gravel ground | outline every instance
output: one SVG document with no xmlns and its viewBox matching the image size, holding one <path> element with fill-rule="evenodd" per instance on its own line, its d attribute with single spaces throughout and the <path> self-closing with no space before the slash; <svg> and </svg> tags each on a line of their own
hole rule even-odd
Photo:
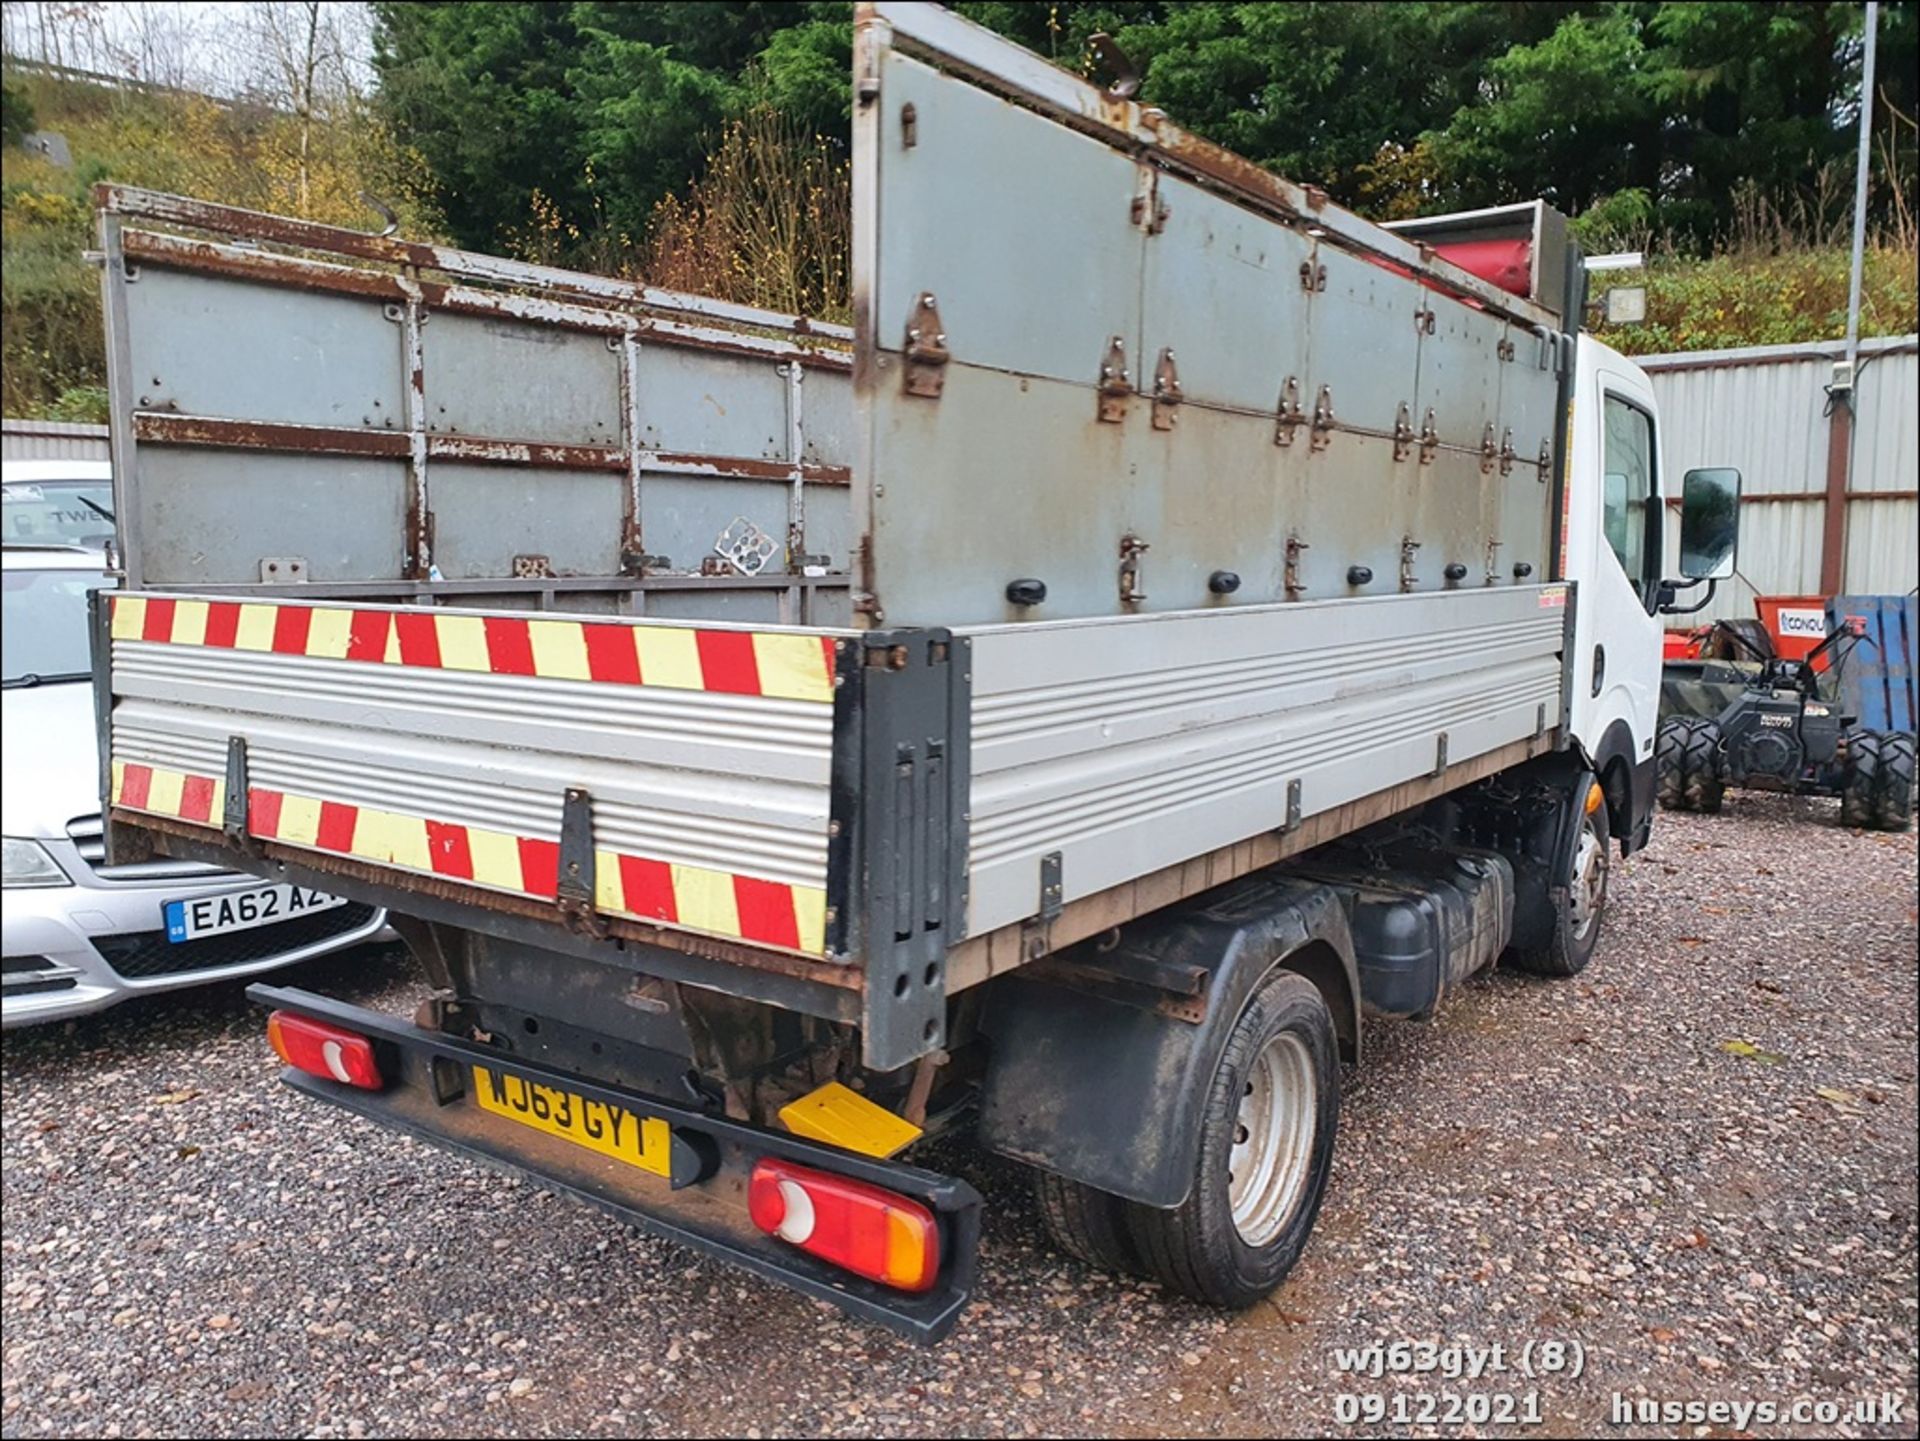
<svg viewBox="0 0 1920 1441">
<path fill-rule="evenodd" d="M 1617 867 L 1611 930 L 1587 975 L 1561 984 L 1498 973 L 1475 980 L 1433 1023 L 1370 1025 L 1368 1063 L 1351 1073 L 1331 1194 L 1305 1259 L 1273 1303 L 1229 1319 L 1053 1256 L 1015 1168 L 963 1151 L 952 1159 L 990 1204 L 979 1298 L 948 1343 L 924 1351 L 521 1185 L 302 1101 L 274 1083 L 258 1020 L 234 986 L 140 1004 L 78 1025 L 8 1036 L 4 1050 L 4 1435 L 485 1434 L 1303 1434 L 1325 1429 L 1463 1435 L 1463 1428 L 1405 1420 L 1341 1427 L 1340 1394 L 1422 1400 L 1537 1391 L 1544 1425 L 1478 1433 L 1589 1434 L 1608 1429 L 1611 1399 L 1840 1400 L 1892 1392 L 1905 1410 L 1887 1426 L 1751 1425 L 1754 1434 L 1916 1433 L 1916 842 L 1838 829 L 1832 803 L 1736 796 L 1721 818 L 1663 817 L 1651 851 Z M 1544 1338 L 1582 1344 L 1581 1377 L 1343 1377 L 1334 1349 L 1404 1339 L 1519 1346 Z M 310 968 L 300 981 L 401 1009 L 418 983 L 398 955 L 361 955 Z"/>
</svg>

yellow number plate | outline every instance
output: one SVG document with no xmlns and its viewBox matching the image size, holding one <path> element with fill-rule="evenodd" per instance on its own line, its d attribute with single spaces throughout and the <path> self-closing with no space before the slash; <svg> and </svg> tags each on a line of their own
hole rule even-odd
<svg viewBox="0 0 1920 1441">
<path fill-rule="evenodd" d="M 663 1177 L 670 1176 L 671 1132 L 665 1119 L 646 1116 L 476 1065 L 474 1069 L 475 1096 L 481 1108 Z"/>
</svg>

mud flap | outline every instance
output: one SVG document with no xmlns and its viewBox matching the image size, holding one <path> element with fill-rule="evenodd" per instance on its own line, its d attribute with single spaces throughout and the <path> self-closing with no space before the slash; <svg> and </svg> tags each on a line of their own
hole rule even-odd
<svg viewBox="0 0 1920 1441">
<path fill-rule="evenodd" d="M 1191 1186 L 1204 1096 L 1229 1033 L 1251 992 L 1276 966 L 1303 971 L 1322 990 L 1349 1060 L 1357 1048 L 1359 984 L 1346 916 L 1336 895 L 1324 885 L 1272 873 L 1257 873 L 1127 928 L 1117 945 L 1104 952 L 1093 941 L 996 981 L 981 1024 L 992 1049 L 981 1100 L 978 1136 L 988 1149 L 1125 1198 L 1164 1208 L 1182 1204 Z"/>
</svg>

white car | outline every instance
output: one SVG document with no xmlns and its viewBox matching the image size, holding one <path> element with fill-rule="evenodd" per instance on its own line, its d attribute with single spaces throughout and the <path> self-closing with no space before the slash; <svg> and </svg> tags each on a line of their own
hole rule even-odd
<svg viewBox="0 0 1920 1441">
<path fill-rule="evenodd" d="M 386 936 L 384 910 L 212 867 L 166 859 L 119 866 L 105 865 L 100 806 L 100 769 L 90 671 L 87 595 L 112 584 L 99 553 L 79 547 L 6 547 L 0 557 L 4 592 L 3 623 L 4 715 L 0 727 L 0 829 L 4 831 L 3 970 L 0 977 L 0 1021 L 6 1028 L 88 1014 L 135 995 L 257 973 Z"/>
<path fill-rule="evenodd" d="M 11 459 L 0 465 L 0 541 L 7 545 L 74 545 L 100 550 L 113 539 L 115 529 L 111 472 L 109 462 L 65 459 Z"/>
</svg>

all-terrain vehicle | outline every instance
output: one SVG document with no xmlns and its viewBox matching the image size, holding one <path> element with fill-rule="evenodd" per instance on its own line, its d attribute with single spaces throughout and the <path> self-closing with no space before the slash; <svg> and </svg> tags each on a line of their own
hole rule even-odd
<svg viewBox="0 0 1920 1441">
<path fill-rule="evenodd" d="M 1737 628 L 1725 627 L 1715 637 L 1745 651 L 1760 668 L 1741 692 L 1714 717 L 1668 716 L 1658 732 L 1659 801 L 1665 809 L 1719 813 L 1728 786 L 1840 797 L 1842 824 L 1901 832 L 1912 825 L 1915 776 L 1915 735 L 1910 732 L 1884 732 L 1860 728 L 1838 703 L 1840 669 L 1864 630 L 1857 621 L 1843 622 L 1804 658 L 1782 658 L 1760 648 Z M 1830 657 L 1832 684 L 1824 685 L 1820 660 Z"/>
</svg>

